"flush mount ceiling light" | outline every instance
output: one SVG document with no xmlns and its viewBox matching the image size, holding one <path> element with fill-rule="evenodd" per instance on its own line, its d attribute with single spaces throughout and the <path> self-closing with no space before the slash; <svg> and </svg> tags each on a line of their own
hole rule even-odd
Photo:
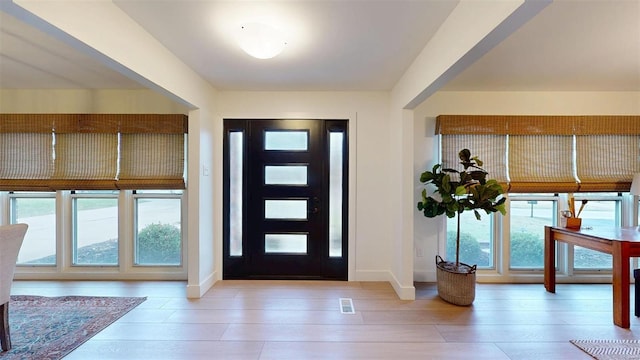
<svg viewBox="0 0 640 360">
<path fill-rule="evenodd" d="M 246 23 L 241 26 L 239 42 L 240 46 L 245 52 L 254 57 L 260 59 L 267 59 L 275 57 L 282 52 L 286 44 L 284 38 L 280 32 L 273 27 L 260 23 Z"/>
</svg>

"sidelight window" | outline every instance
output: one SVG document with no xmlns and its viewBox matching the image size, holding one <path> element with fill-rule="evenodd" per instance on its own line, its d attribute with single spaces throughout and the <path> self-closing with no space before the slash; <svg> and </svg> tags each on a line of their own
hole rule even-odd
<svg viewBox="0 0 640 360">
<path fill-rule="evenodd" d="M 329 253 L 330 257 L 342 257 L 343 231 L 343 195 L 344 197 L 343 180 L 344 154 L 345 153 L 344 144 L 344 132 L 330 132 L 329 139 Z"/>
</svg>

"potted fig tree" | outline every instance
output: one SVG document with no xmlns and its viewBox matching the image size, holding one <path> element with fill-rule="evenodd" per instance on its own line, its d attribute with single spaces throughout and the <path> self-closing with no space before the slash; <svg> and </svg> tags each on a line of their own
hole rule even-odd
<svg viewBox="0 0 640 360">
<path fill-rule="evenodd" d="M 435 164 L 431 171 L 426 171 L 421 174 L 420 182 L 426 185 L 422 192 L 422 199 L 418 202 L 417 207 L 426 217 L 432 218 L 442 215 L 452 218 L 457 217 L 457 227 L 455 261 L 450 260 L 446 261 L 436 254 L 436 263 L 438 295 L 445 301 L 458 305 L 469 305 L 475 300 L 475 289 L 477 265 L 471 265 L 460 262 L 459 258 L 460 250 L 460 215 L 466 211 L 473 211 L 479 221 L 481 217 L 480 209 L 488 214 L 497 212 L 506 215 L 505 203 L 506 199 L 503 195 L 503 190 L 500 184 L 495 180 L 487 179 L 488 173 L 482 168 L 483 162 L 476 156 L 472 157 L 469 149 L 463 149 L 458 153 L 462 170 L 443 168 L 442 164 Z M 428 192 L 428 187 L 436 188 L 433 192 Z"/>
</svg>

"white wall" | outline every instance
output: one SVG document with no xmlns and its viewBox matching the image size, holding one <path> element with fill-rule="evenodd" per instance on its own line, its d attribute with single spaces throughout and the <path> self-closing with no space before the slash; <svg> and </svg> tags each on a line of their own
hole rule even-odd
<svg viewBox="0 0 640 360">
<path fill-rule="evenodd" d="M 168 99 L 164 96 L 149 90 L 93 90 L 71 89 L 22 89 L 18 90 L 0 89 L 0 113 L 131 113 L 173 113 L 188 114 L 188 108 Z"/>
<path fill-rule="evenodd" d="M 392 159 L 390 158 L 388 92 L 219 92 L 218 118 L 278 118 L 345 119 L 349 120 L 350 172 L 349 260 L 349 280 L 366 281 L 390 281 L 390 249 L 393 244 L 389 211 L 390 195 L 388 190 L 389 182 L 389 170 Z M 218 254 L 215 262 L 219 262 Z"/>
<path fill-rule="evenodd" d="M 416 190 L 414 196 L 414 205 L 419 201 L 421 188 L 418 179 L 424 169 L 430 169 L 438 160 L 438 140 L 434 134 L 435 126 L 435 117 L 442 114 L 513 115 L 640 115 L 640 92 L 446 92 L 442 91 L 433 95 L 416 108 L 414 114 L 414 175 Z M 441 243 L 444 238 L 444 218 L 428 219 L 416 210 L 414 214 L 414 246 L 416 250 L 414 257 L 414 277 L 416 281 L 435 281 L 435 256 L 443 246 Z M 421 258 L 416 255 L 422 253 Z"/>
</svg>

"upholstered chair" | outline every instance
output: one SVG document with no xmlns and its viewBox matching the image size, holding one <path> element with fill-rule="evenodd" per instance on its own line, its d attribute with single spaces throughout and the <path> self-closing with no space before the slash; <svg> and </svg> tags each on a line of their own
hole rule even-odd
<svg viewBox="0 0 640 360">
<path fill-rule="evenodd" d="M 9 327 L 9 309 L 10 293 L 18 255 L 21 246 L 28 227 L 28 224 L 15 224 L 11 225 L 0 226 L 0 318 L 0 344 L 3 351 L 11 350 L 11 343 Z"/>
</svg>

